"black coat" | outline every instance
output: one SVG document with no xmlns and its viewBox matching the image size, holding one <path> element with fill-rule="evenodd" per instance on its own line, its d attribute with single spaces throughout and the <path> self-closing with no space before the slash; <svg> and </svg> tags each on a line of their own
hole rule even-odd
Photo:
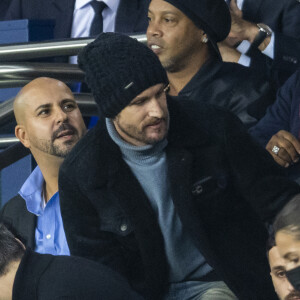
<svg viewBox="0 0 300 300">
<path fill-rule="evenodd" d="M 188 117 L 183 110 L 189 110 L 187 106 L 183 107 L 174 100 L 169 103 L 171 124 L 166 151 L 168 169 L 172 198 L 185 230 L 188 230 L 196 245 L 209 263 L 240 299 L 247 300 L 264 299 L 277 299 L 269 275 L 269 269 L 265 253 L 266 231 L 262 221 L 270 221 L 291 196 L 299 192 L 299 186 L 281 177 L 280 169 L 266 151 L 254 143 L 239 121 L 228 113 L 207 105 L 201 105 L 195 110 L 193 106 Z M 103 262 L 124 275 L 138 291 L 142 291 L 146 298 L 159 300 L 166 287 L 168 278 L 168 268 L 163 245 L 163 239 L 156 217 L 146 196 L 137 180 L 123 159 L 119 148 L 109 137 L 105 124 L 101 122 L 86 135 L 73 149 L 62 165 L 59 177 L 59 185 L 62 216 L 67 240 L 72 254 L 91 258 Z M 198 118 L 197 125 L 190 120 Z"/>
<path fill-rule="evenodd" d="M 27 250 L 22 259 L 16 275 L 13 287 L 13 295 L 12 300 L 53 300 L 57 299 L 72 300 L 92 300 L 96 299 L 111 300 L 129 299 L 136 300 L 142 300 L 142 298 L 129 288 L 130 287 L 124 278 L 107 267 L 85 259 L 76 257 L 59 256 L 55 256 L 44 254 L 43 255 Z"/>
<path fill-rule="evenodd" d="M 227 109 L 239 117 L 242 122 L 248 127 L 253 126 L 265 113 L 267 107 L 272 104 L 275 98 L 275 91 L 264 75 L 254 73 L 250 69 L 235 63 L 222 62 L 216 59 L 212 59 L 206 62 L 194 76 L 179 93 L 179 99 L 186 102 L 205 103 L 213 104 Z"/>
<path fill-rule="evenodd" d="M 9 200 L 3 207 L 0 212 L 0 221 L 4 223 L 24 244 L 26 247 L 30 247 L 31 249 L 35 249 L 35 231 L 36 227 L 37 219 L 36 215 L 30 213 L 27 209 L 25 200 L 19 195 L 16 196 Z"/>
</svg>

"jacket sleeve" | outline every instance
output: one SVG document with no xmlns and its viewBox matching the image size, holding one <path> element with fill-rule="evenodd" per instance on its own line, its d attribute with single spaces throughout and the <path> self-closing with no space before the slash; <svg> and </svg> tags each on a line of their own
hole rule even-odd
<svg viewBox="0 0 300 300">
<path fill-rule="evenodd" d="M 284 86 L 280 88 L 277 94 L 276 102 L 271 106 L 268 109 L 266 114 L 256 125 L 249 129 L 249 132 L 252 136 L 261 146 L 265 147 L 268 142 L 274 134 L 281 130 L 291 131 L 291 127 L 290 127 L 292 115 L 294 114 L 293 108 L 299 111 L 299 108 L 293 103 L 294 95 L 297 90 L 297 84 L 299 87 L 300 81 L 300 72 L 297 72 L 288 80 Z M 298 99 L 295 100 L 300 103 Z"/>
<path fill-rule="evenodd" d="M 59 176 L 59 188 L 61 211 L 66 237 L 71 255 L 81 256 L 108 265 L 122 274 L 125 275 L 125 267 L 121 249 L 118 239 L 113 236 L 113 233 L 100 230 L 100 219 L 96 209 L 80 188 L 81 184 L 76 179 L 77 171 L 73 171 L 71 167 L 66 168 L 62 165 Z"/>
<path fill-rule="evenodd" d="M 296 194 L 300 192 L 300 186 L 286 177 L 285 178 L 284 169 L 276 164 L 273 160 L 272 156 L 264 149 L 257 144 L 246 131 L 236 118 L 230 118 L 227 123 L 224 136 L 227 153 L 233 178 L 233 183 L 242 196 L 248 201 L 264 222 L 265 221 L 271 223 L 273 219 L 283 206 Z"/>
<path fill-rule="evenodd" d="M 278 33 L 277 32 L 275 36 L 274 55 L 274 59 L 271 65 L 271 74 L 273 79 L 281 86 L 294 72 L 300 68 L 300 37 L 296 38 L 285 35 Z M 298 5 L 300 7 L 299 2 Z M 300 23 L 298 26 L 300 27 Z"/>
</svg>

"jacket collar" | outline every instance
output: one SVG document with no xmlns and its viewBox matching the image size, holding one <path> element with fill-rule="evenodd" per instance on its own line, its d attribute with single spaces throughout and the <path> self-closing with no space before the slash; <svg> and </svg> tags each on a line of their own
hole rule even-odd
<svg viewBox="0 0 300 300">
<path fill-rule="evenodd" d="M 168 142 L 167 149 L 170 147 L 182 148 L 198 147 L 207 144 L 209 141 L 209 135 L 206 130 L 200 127 L 201 120 L 197 120 L 197 111 L 201 110 L 205 105 L 196 103 L 188 103 L 179 97 L 175 97 L 175 98 L 168 96 L 167 100 L 170 118 L 170 123 L 169 132 L 167 138 Z M 94 183 L 95 174 L 102 173 L 103 168 L 107 169 L 106 178 L 102 180 L 107 180 L 112 184 L 114 184 L 116 176 L 115 175 L 119 170 L 121 165 L 123 166 L 127 164 L 123 161 L 121 151 L 119 147 L 111 138 L 108 134 L 104 118 L 101 118 L 97 125 L 92 129 L 90 131 L 87 135 L 95 135 L 92 139 L 92 145 L 85 144 L 85 147 L 92 147 L 100 150 L 97 155 L 100 159 L 101 162 L 98 167 L 94 167 L 89 175 L 91 176 L 90 181 Z M 109 152 L 109 160 L 106 159 L 108 154 Z M 97 184 L 101 184 L 98 179 Z M 101 167 L 101 170 L 96 169 Z M 110 177 L 112 181 L 109 180 Z"/>
<path fill-rule="evenodd" d="M 117 13 L 117 16 L 115 24 L 116 31 L 120 31 L 126 33 L 131 33 L 136 31 L 134 29 L 139 16 L 139 5 L 138 0 L 122 0 L 119 5 Z M 129 18 L 127 17 L 130 16 Z"/>
<path fill-rule="evenodd" d="M 189 101 L 183 97 L 177 96 L 178 97 L 167 96 L 168 105 L 170 120 L 170 126 L 169 130 L 168 139 L 169 145 L 179 146 L 183 148 L 189 147 L 193 147 L 203 145 L 207 143 L 209 138 L 208 133 L 204 129 L 200 127 L 201 120 L 197 120 L 197 110 L 201 109 L 202 104 Z"/>
<path fill-rule="evenodd" d="M 223 62 L 219 61 L 218 59 L 212 58 L 211 59 L 204 63 L 199 70 L 194 76 L 181 91 L 180 90 L 179 96 L 189 96 L 189 95 L 194 89 L 198 89 L 202 87 L 202 86 L 205 87 L 211 84 L 212 78 L 213 77 L 218 73 L 222 66 Z"/>
<path fill-rule="evenodd" d="M 45 255 L 41 256 L 40 254 L 35 253 L 29 249 L 27 249 L 22 259 L 16 274 L 13 287 L 13 295 L 12 299 L 15 300 L 24 299 L 28 299 L 33 300 L 38 299 L 37 291 L 38 287 L 38 283 L 40 278 L 54 258 L 52 255 Z"/>
</svg>

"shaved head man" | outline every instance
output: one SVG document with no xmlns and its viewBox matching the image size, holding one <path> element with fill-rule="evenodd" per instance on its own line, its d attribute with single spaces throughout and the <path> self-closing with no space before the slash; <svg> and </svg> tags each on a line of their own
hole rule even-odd
<svg viewBox="0 0 300 300">
<path fill-rule="evenodd" d="M 69 251 L 64 232 L 60 211 L 58 189 L 58 171 L 64 159 L 78 141 L 86 133 L 86 128 L 77 104 L 71 91 L 64 83 L 55 79 L 43 77 L 35 79 L 25 86 L 17 95 L 14 102 L 14 112 L 17 123 L 15 130 L 15 135 L 25 147 L 29 148 L 38 165 L 23 185 L 18 195 L 9 201 L 1 211 L 1 218 L 17 235 L 25 244 L 40 253 L 47 253 L 57 255 L 68 255 Z"/>
</svg>

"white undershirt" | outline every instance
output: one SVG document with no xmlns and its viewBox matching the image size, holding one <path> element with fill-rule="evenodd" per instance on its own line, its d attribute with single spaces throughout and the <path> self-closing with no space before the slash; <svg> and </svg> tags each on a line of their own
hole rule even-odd
<svg viewBox="0 0 300 300">
<path fill-rule="evenodd" d="M 95 15 L 94 10 L 90 4 L 91 0 L 76 0 L 73 15 L 73 20 L 71 34 L 72 38 L 84 37 L 88 37 L 92 21 Z M 107 7 L 103 10 L 102 14 L 103 18 L 103 32 L 115 32 L 115 24 L 116 16 L 120 0 L 100 0 L 106 3 Z M 70 63 L 77 63 L 77 58 L 78 57 L 74 56 L 70 58 Z"/>
</svg>

